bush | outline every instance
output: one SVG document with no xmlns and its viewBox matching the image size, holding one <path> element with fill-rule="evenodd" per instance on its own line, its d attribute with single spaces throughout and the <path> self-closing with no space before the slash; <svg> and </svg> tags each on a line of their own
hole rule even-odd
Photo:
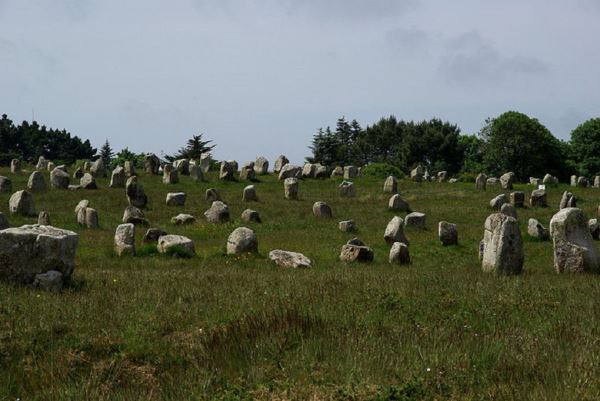
<svg viewBox="0 0 600 401">
<path fill-rule="evenodd" d="M 362 168 L 361 173 L 363 176 L 368 177 L 380 178 L 384 179 L 391 175 L 395 176 L 398 179 L 402 179 L 406 176 L 399 168 L 393 165 L 385 163 L 372 163 Z"/>
<path fill-rule="evenodd" d="M 478 174 L 470 173 L 461 173 L 456 177 L 459 182 L 471 183 L 475 183 L 477 175 Z"/>
</svg>

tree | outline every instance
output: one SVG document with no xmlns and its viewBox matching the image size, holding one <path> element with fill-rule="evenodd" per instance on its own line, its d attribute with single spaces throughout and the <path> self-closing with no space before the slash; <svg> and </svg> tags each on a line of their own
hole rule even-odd
<svg viewBox="0 0 600 401">
<path fill-rule="evenodd" d="M 479 173 L 483 171 L 483 167 L 482 163 L 483 159 L 483 151 L 482 153 L 483 140 L 476 135 L 461 135 L 459 139 L 459 145 L 461 149 L 462 157 L 462 162 L 461 171 L 465 173 Z"/>
<path fill-rule="evenodd" d="M 542 177 L 546 172 L 565 178 L 565 160 L 564 147 L 559 140 L 552 135 L 549 130 L 536 119 L 515 111 L 508 111 L 495 118 L 488 118 L 479 135 L 483 142 L 483 166 L 486 172 L 497 175 L 510 171 L 514 172 L 519 179 L 526 180 L 531 176 Z"/>
<path fill-rule="evenodd" d="M 179 159 L 199 159 L 202 153 L 210 152 L 217 145 L 209 145 L 213 140 L 202 141 L 203 134 L 201 133 L 197 135 L 193 135 L 192 138 L 187 141 L 187 145 L 179 150 L 178 153 L 172 156 L 166 156 L 167 160 L 173 161 Z"/>
<path fill-rule="evenodd" d="M 114 155 L 114 153 L 112 149 L 108 140 L 106 138 L 105 142 L 101 148 L 99 153 L 100 159 L 102 159 L 105 166 L 108 168 L 111 166 L 111 161 Z"/>
<path fill-rule="evenodd" d="M 600 118 L 595 118 L 587 121 L 580 125 L 571 132 L 571 138 L 570 142 L 572 154 L 579 174 L 587 176 L 600 175 Z"/>
</svg>

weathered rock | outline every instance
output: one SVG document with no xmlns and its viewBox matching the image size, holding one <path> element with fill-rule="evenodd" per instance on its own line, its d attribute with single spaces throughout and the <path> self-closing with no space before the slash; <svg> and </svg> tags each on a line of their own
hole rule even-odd
<svg viewBox="0 0 600 401">
<path fill-rule="evenodd" d="M 399 194 L 394 194 L 389 200 L 388 205 L 388 209 L 394 211 L 398 211 L 410 213 L 412 211 L 409 205 L 404 199 L 403 200 Z"/>
<path fill-rule="evenodd" d="M 257 223 L 261 223 L 262 222 L 259 214 L 257 211 L 251 209 L 247 209 L 242 212 L 241 216 L 241 220 L 246 223 L 253 222 Z"/>
<path fill-rule="evenodd" d="M 406 244 L 410 244 L 404 233 L 404 220 L 398 216 L 394 216 L 389 222 L 386 227 L 384 234 L 384 239 L 387 244 L 391 245 L 395 242 L 402 242 Z"/>
<path fill-rule="evenodd" d="M 274 165 L 273 172 L 278 175 L 283 167 L 284 166 L 289 163 L 289 161 L 286 156 L 282 155 L 280 155 L 276 160 Z"/>
<path fill-rule="evenodd" d="M 220 166 L 220 170 L 219 177 L 221 180 L 234 181 L 235 179 L 235 171 L 238 169 L 235 169 L 233 164 L 227 161 L 222 161 Z"/>
<path fill-rule="evenodd" d="M 577 185 L 577 178 L 579 178 L 575 175 L 571 175 L 570 180 L 570 185 L 574 187 L 578 186 Z"/>
<path fill-rule="evenodd" d="M 138 181 L 137 176 L 132 176 L 127 180 L 126 187 L 126 193 L 129 205 L 134 206 L 140 208 L 144 208 L 147 204 L 148 200 L 142 185 Z"/>
<path fill-rule="evenodd" d="M 562 196 L 561 199 L 559 206 L 559 209 L 570 208 L 575 208 L 576 206 L 577 199 L 571 192 L 565 191 Z"/>
<path fill-rule="evenodd" d="M 38 223 L 36 224 L 43 225 L 51 225 L 50 220 L 49 213 L 46 211 L 41 211 L 38 215 Z"/>
<path fill-rule="evenodd" d="M 80 177 L 83 177 L 84 173 L 83 169 L 81 167 L 77 167 L 72 176 L 74 180 L 78 180 L 82 178 Z"/>
<path fill-rule="evenodd" d="M 534 177 L 530 177 L 529 180 L 530 185 L 532 185 L 536 186 L 536 187 L 542 183 L 542 179 Z"/>
<path fill-rule="evenodd" d="M 500 194 L 494 198 L 490 201 L 490 206 L 491 208 L 500 210 L 500 209 L 504 204 L 509 203 L 508 197 L 504 194 Z"/>
<path fill-rule="evenodd" d="M 144 157 L 144 169 L 147 175 L 158 175 L 159 173 L 160 163 L 160 159 L 154 154 L 149 154 Z"/>
<path fill-rule="evenodd" d="M 86 172 L 86 171 L 90 171 L 90 170 L 92 163 L 91 161 L 87 160 L 85 161 L 84 162 L 83 167 L 83 171 Z"/>
<path fill-rule="evenodd" d="M 414 212 L 407 214 L 404 220 L 404 223 L 405 227 L 413 227 L 421 229 L 425 229 L 426 227 L 426 215 L 423 213 L 417 212 Z"/>
<path fill-rule="evenodd" d="M 547 195 L 545 190 L 538 190 L 540 189 L 532 191 L 530 198 L 530 206 L 533 207 L 547 207 Z"/>
<path fill-rule="evenodd" d="M 167 253 L 173 250 L 181 250 L 190 254 L 195 254 L 195 249 L 194 244 L 192 240 L 184 236 L 178 235 L 165 235 L 158 238 L 157 249 L 160 253 Z"/>
<path fill-rule="evenodd" d="M 514 179 L 515 176 L 513 172 L 509 172 L 504 174 L 500 177 L 500 181 L 501 185 L 504 190 L 511 190 L 513 189 Z"/>
<path fill-rule="evenodd" d="M 340 166 L 336 166 L 332 171 L 330 176 L 332 177 L 330 178 L 337 177 L 343 177 L 344 171 L 342 167 Z"/>
<path fill-rule="evenodd" d="M 561 210 L 553 216 L 550 222 L 550 235 L 552 236 L 554 249 L 554 267 L 558 273 L 567 272 L 575 272 L 594 271 L 598 269 L 600 262 L 600 258 L 588 226 L 588 222 L 582 210 L 577 208 L 572 208 L 568 207 Z"/>
<path fill-rule="evenodd" d="M 20 160 L 16 159 L 12 159 L 11 161 L 10 168 L 11 173 L 19 173 L 21 170 L 21 164 Z"/>
<path fill-rule="evenodd" d="M 33 284 L 36 275 L 53 270 L 62 273 L 64 281 L 68 281 L 75 266 L 75 255 L 79 236 L 75 232 L 59 229 L 51 226 L 31 225 L 26 225 L 16 228 L 10 228 L 0 231 L 0 279 L 26 285 Z"/>
<path fill-rule="evenodd" d="M 10 198 L 9 201 L 9 209 L 10 213 L 33 217 L 37 215 L 37 213 L 35 209 L 33 197 L 31 193 L 24 190 L 15 192 Z"/>
<path fill-rule="evenodd" d="M 269 252 L 269 259 L 279 266 L 283 267 L 298 268 L 308 268 L 312 266 L 312 261 L 304 255 L 300 253 L 288 251 L 280 250 L 276 249 Z"/>
<path fill-rule="evenodd" d="M 486 184 L 489 185 L 497 185 L 499 181 L 499 179 L 495 177 L 489 177 L 488 179 L 487 177 Z"/>
<path fill-rule="evenodd" d="M 80 186 L 85 189 L 91 190 L 92 189 L 96 189 L 98 188 L 96 182 L 96 181 L 93 175 L 89 173 L 85 173 L 81 179 L 80 180 Z"/>
<path fill-rule="evenodd" d="M 10 227 L 9 221 L 4 213 L 0 212 L 0 230 L 3 230 Z"/>
<path fill-rule="evenodd" d="M 115 253 L 119 256 L 130 255 L 135 255 L 135 228 L 134 224 L 129 223 L 118 225 L 115 232 L 114 241 L 114 249 Z"/>
<path fill-rule="evenodd" d="M 347 241 L 347 245 L 364 246 L 365 246 L 365 243 L 361 240 L 359 238 L 355 237 Z"/>
<path fill-rule="evenodd" d="M 589 182 L 586 177 L 578 177 L 577 182 L 577 187 L 583 187 L 585 188 L 589 186 Z"/>
<path fill-rule="evenodd" d="M 85 199 L 79 201 L 74 210 L 75 214 L 76 215 L 77 215 L 80 209 L 88 207 L 90 203 L 89 200 L 85 200 Z"/>
<path fill-rule="evenodd" d="M 329 173 L 327 168 L 326 166 L 318 165 L 315 171 L 315 178 L 321 179 L 325 179 L 329 177 Z"/>
<path fill-rule="evenodd" d="M 56 165 L 51 161 L 49 161 L 47 165 L 47 170 L 50 172 L 56 168 Z"/>
<path fill-rule="evenodd" d="M 394 264 L 398 264 L 403 265 L 410 264 L 411 260 L 408 247 L 405 243 L 398 242 L 393 243 L 389 253 L 389 263 Z"/>
<path fill-rule="evenodd" d="M 50 176 L 51 188 L 56 189 L 68 189 L 69 184 L 70 180 L 69 174 L 60 169 L 55 168 L 51 171 Z"/>
<path fill-rule="evenodd" d="M 481 173 L 479 174 L 478 174 L 475 181 L 476 185 L 476 189 L 480 191 L 486 191 L 487 177 L 485 174 Z"/>
<path fill-rule="evenodd" d="M 350 165 L 344 167 L 344 179 L 347 180 L 353 179 L 357 177 L 358 175 L 358 168 L 354 166 Z"/>
<path fill-rule="evenodd" d="M 372 262 L 374 258 L 374 254 L 371 248 L 364 246 L 346 244 L 342 246 L 340 256 L 340 260 L 347 263 L 358 262 L 367 263 Z"/>
<path fill-rule="evenodd" d="M 242 200 L 245 201 L 258 201 L 258 195 L 257 197 L 256 189 L 254 185 L 248 185 L 243 189 Z"/>
<path fill-rule="evenodd" d="M 90 172 L 94 177 L 98 177 L 103 178 L 107 177 L 107 169 L 102 159 L 100 158 L 95 161 L 92 164 L 90 168 Z"/>
<path fill-rule="evenodd" d="M 558 184 L 558 179 L 555 177 L 549 174 L 546 174 L 543 179 L 543 181 L 542 181 L 544 185 L 557 184 Z"/>
<path fill-rule="evenodd" d="M 205 195 L 205 200 L 211 203 L 217 201 L 222 201 L 220 194 L 217 189 L 213 188 L 210 188 L 206 190 Z"/>
<path fill-rule="evenodd" d="M 215 223 L 221 223 L 229 221 L 230 215 L 229 209 L 227 205 L 221 201 L 214 201 L 211 206 L 208 210 L 206 210 L 204 214 L 208 222 Z"/>
<path fill-rule="evenodd" d="M 71 191 L 75 191 L 78 190 L 83 189 L 80 184 L 74 185 L 75 184 L 70 184 L 67 189 Z"/>
<path fill-rule="evenodd" d="M 210 171 L 211 163 L 212 158 L 210 152 L 206 152 L 201 154 L 199 165 L 203 174 L 206 174 Z"/>
<path fill-rule="evenodd" d="M 421 182 L 425 173 L 425 169 L 420 165 L 417 166 L 417 167 L 413 169 L 410 173 L 410 177 L 413 181 L 417 182 Z"/>
<path fill-rule="evenodd" d="M 166 197 L 166 205 L 169 206 L 184 206 L 186 201 L 186 193 L 182 192 L 177 192 L 175 193 L 168 193 Z"/>
<path fill-rule="evenodd" d="M 594 179 L 593 184 L 594 188 L 600 188 L 600 176 L 595 176 Z"/>
<path fill-rule="evenodd" d="M 45 170 L 47 170 L 48 163 L 49 161 L 42 156 L 40 156 L 36 165 L 36 170 L 40 171 Z"/>
<path fill-rule="evenodd" d="M 446 171 L 439 171 L 436 177 L 438 182 L 442 182 L 446 181 L 448 176 L 448 172 Z"/>
<path fill-rule="evenodd" d="M 204 174 L 202 171 L 201 167 L 198 165 L 193 165 L 191 166 L 190 167 L 190 176 L 193 181 L 195 181 L 200 182 L 204 180 Z"/>
<path fill-rule="evenodd" d="M 598 219 L 594 218 L 595 219 L 590 219 L 588 222 L 588 226 L 593 239 L 596 240 L 600 239 L 600 224 L 598 221 Z"/>
<path fill-rule="evenodd" d="M 424 174 L 423 175 L 422 180 L 428 182 L 426 181 L 431 181 L 432 178 L 427 169 L 426 169 Z"/>
<path fill-rule="evenodd" d="M 517 220 L 511 217 L 501 213 L 494 213 L 487 218 L 485 222 L 485 228 L 483 241 L 482 264 L 482 269 L 487 272 L 494 272 L 507 275 L 518 274 L 522 273 L 524 257 L 522 240 Z"/>
<path fill-rule="evenodd" d="M 327 203 L 320 201 L 313 203 L 313 205 L 312 210 L 315 217 L 322 218 L 332 218 L 332 211 L 330 207 Z"/>
<path fill-rule="evenodd" d="M 438 227 L 438 235 L 441 242 L 443 246 L 458 245 L 458 232 L 457 225 L 455 224 L 444 221 L 440 221 Z"/>
<path fill-rule="evenodd" d="M 173 164 L 174 169 L 180 174 L 183 175 L 189 175 L 190 162 L 189 159 L 179 159 L 174 161 Z"/>
<path fill-rule="evenodd" d="M 143 238 L 143 242 L 146 243 L 157 243 L 159 238 L 163 236 L 167 235 L 167 232 L 160 228 L 149 228 L 145 233 Z"/>
<path fill-rule="evenodd" d="M 240 180 L 251 181 L 257 180 L 256 179 L 254 168 L 254 162 L 246 162 L 242 167 L 240 171 Z"/>
<path fill-rule="evenodd" d="M 281 169 L 278 177 L 280 181 L 285 179 L 288 178 L 300 178 L 302 174 L 302 168 L 298 166 L 287 163 L 289 164 L 284 165 Z"/>
<path fill-rule="evenodd" d="M 254 167 L 255 174 L 259 175 L 263 175 L 268 174 L 269 163 L 267 159 L 266 158 L 261 156 L 257 158 L 255 162 Z"/>
<path fill-rule="evenodd" d="M 539 221 L 531 217 L 528 221 L 528 233 L 530 236 L 538 239 L 544 241 L 549 239 L 549 233 L 548 229 L 543 226 Z"/>
<path fill-rule="evenodd" d="M 228 238 L 227 243 L 227 254 L 232 254 L 239 255 L 245 253 L 254 253 L 258 252 L 258 242 L 257 237 L 253 230 L 245 227 L 238 227 L 232 232 Z"/>
<path fill-rule="evenodd" d="M 145 217 L 144 213 L 138 208 L 134 206 L 127 206 L 124 211 L 122 219 L 122 223 L 126 224 L 130 223 L 136 225 L 147 225 L 148 221 Z"/>
<path fill-rule="evenodd" d="M 383 191 L 386 193 L 390 193 L 395 194 L 398 192 L 398 183 L 397 178 L 391 175 L 389 176 L 388 176 L 384 183 Z"/>
<path fill-rule="evenodd" d="M 356 190 L 355 186 L 352 182 L 344 180 L 339 186 L 339 192 L 342 197 L 355 197 L 356 195 Z"/>
<path fill-rule="evenodd" d="M 448 183 L 453 184 L 458 182 L 458 179 L 456 178 L 452 178 L 448 180 Z"/>
<path fill-rule="evenodd" d="M 501 206 L 500 211 L 501 213 L 514 218 L 517 219 L 517 211 L 515 207 L 509 203 L 506 203 Z"/>
<path fill-rule="evenodd" d="M 338 223 L 338 227 L 340 231 L 345 232 L 353 232 L 357 230 L 357 228 L 356 224 L 354 220 L 344 220 L 346 221 L 341 221 Z"/>
<path fill-rule="evenodd" d="M 0 192 L 4 193 L 8 193 L 12 192 L 12 182 L 10 179 L 10 178 L 4 176 L 0 176 Z"/>
<path fill-rule="evenodd" d="M 186 225 L 195 223 L 196 219 L 193 215 L 182 213 L 181 213 L 176 216 L 172 218 L 171 219 L 171 223 L 172 223 L 176 225 Z"/>
<path fill-rule="evenodd" d="M 95 209 L 88 207 L 83 207 L 78 210 L 77 215 L 77 222 L 80 226 L 91 229 L 95 229 L 99 228 L 99 220 L 97 211 Z"/>
<path fill-rule="evenodd" d="M 303 178 L 313 178 L 315 175 L 317 167 L 316 164 L 309 163 L 305 163 L 302 169 L 302 173 L 301 174 Z"/>
<path fill-rule="evenodd" d="M 299 182 L 297 178 L 286 178 L 284 181 L 284 195 L 285 199 L 298 199 L 299 187 Z"/>
<path fill-rule="evenodd" d="M 38 192 L 46 190 L 47 188 L 43 173 L 40 171 L 33 171 L 29 177 L 27 186 L 28 190 L 35 192 Z"/>
<path fill-rule="evenodd" d="M 56 270 L 50 270 L 44 273 L 40 273 L 35 275 L 33 283 L 33 287 L 40 290 L 55 293 L 60 293 L 62 290 L 64 284 L 63 279 L 63 274 Z"/>
<path fill-rule="evenodd" d="M 525 193 L 522 191 L 515 191 L 510 193 L 510 204 L 516 208 L 520 208 L 524 207 L 525 197 Z"/>
<path fill-rule="evenodd" d="M 135 166 L 134 162 L 129 160 L 125 160 L 124 163 L 124 168 L 125 176 L 128 178 L 132 176 L 137 175 Z"/>
<path fill-rule="evenodd" d="M 111 176 L 111 178 L 109 186 L 111 188 L 124 188 L 126 185 L 127 180 L 127 176 L 124 168 L 120 166 L 118 166 L 112 171 Z"/>
<path fill-rule="evenodd" d="M 163 166 L 163 178 L 162 180 L 163 184 L 175 184 L 179 183 L 179 177 L 177 169 L 171 164 L 168 163 Z"/>
</svg>

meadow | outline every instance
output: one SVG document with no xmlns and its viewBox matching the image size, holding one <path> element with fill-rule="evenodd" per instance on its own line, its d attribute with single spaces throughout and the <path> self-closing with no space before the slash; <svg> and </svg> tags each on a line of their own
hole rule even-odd
<svg viewBox="0 0 600 401">
<path fill-rule="evenodd" d="M 118 257 L 113 254 L 113 236 L 127 203 L 124 189 L 108 189 L 109 179 L 98 179 L 100 190 L 50 191 L 34 195 L 37 210 L 48 210 L 53 225 L 81 233 L 73 284 L 59 295 L 0 282 L 0 400 L 420 400 L 599 400 L 600 392 L 600 277 L 596 274 L 557 274 L 553 267 L 552 243 L 536 241 L 527 235 L 527 220 L 533 216 L 547 226 L 567 185 L 547 189 L 550 208 L 518 209 L 525 254 L 524 272 L 521 276 L 505 277 L 483 272 L 477 255 L 485 218 L 492 212 L 487 202 L 502 191 L 499 185 L 478 193 L 473 183 L 415 183 L 402 179 L 398 191 L 413 209 L 427 214 L 427 230 L 406 229 L 412 261 L 410 266 L 390 265 L 383 231 L 395 213 L 387 210 L 389 195 L 382 192 L 383 179 L 357 178 L 357 198 L 341 198 L 337 190 L 341 179 L 300 180 L 300 200 L 284 200 L 282 183 L 274 175 L 260 176 L 256 186 L 260 202 L 243 202 L 240 195 L 247 182 L 221 182 L 213 172 L 200 184 L 183 175 L 179 184 L 163 185 L 160 177 L 143 175 L 139 174 L 150 203 L 145 212 L 151 226 L 194 239 L 197 255 L 189 259 L 158 255 L 141 242 L 145 227 L 136 227 L 137 256 Z M 260 254 L 237 257 L 225 255 L 227 236 L 238 226 L 248 226 L 257 232 Z M 341 246 L 355 235 L 374 249 L 374 263 L 346 265 L 338 261 Z M 210 205 L 203 199 L 206 188 L 217 188 L 230 208 L 232 221 L 221 225 L 207 223 L 202 214 Z M 314 261 L 311 269 L 287 269 L 273 265 L 266 257 L 272 248 L 301 252 Z M 74 209 L 80 199 L 90 199 L 90 206 L 99 210 L 100 230 L 81 229 L 76 222 Z M 597 216 L 600 188 L 572 188 L 589 219 Z M 458 224 L 459 246 L 443 247 L 437 238 L 437 224 L 442 219 Z M 37 219 L 8 215 L 8 193 L 1 193 L 0 210 L 7 215 L 12 226 L 35 223 Z M 334 218 L 317 220 L 312 214 L 312 204 L 321 199 L 332 207 Z M 181 191 L 188 193 L 185 207 L 165 207 L 166 193 Z M 193 226 L 173 226 L 169 219 L 179 213 L 190 213 L 198 218 Z M 262 223 L 242 224 L 239 216 L 246 207 L 260 211 Z M 14 191 L 26 188 L 28 173 L 14 175 L 2 167 L 0 174 L 11 177 Z M 337 222 L 352 218 L 359 225 L 356 235 L 338 231 Z M 529 194 L 533 185 L 515 185 Z"/>
</svg>

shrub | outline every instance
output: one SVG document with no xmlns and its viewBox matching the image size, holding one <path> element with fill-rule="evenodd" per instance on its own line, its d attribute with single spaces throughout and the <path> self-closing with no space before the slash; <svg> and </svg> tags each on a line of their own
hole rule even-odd
<svg viewBox="0 0 600 401">
<path fill-rule="evenodd" d="M 362 168 L 361 173 L 364 176 L 369 177 L 380 178 L 384 179 L 391 175 L 395 176 L 398 179 L 402 179 L 406 176 L 399 168 L 393 165 L 385 163 L 372 163 Z"/>
<path fill-rule="evenodd" d="M 477 174 L 471 173 L 461 173 L 456 177 L 459 182 L 474 183 L 476 180 Z"/>
</svg>

